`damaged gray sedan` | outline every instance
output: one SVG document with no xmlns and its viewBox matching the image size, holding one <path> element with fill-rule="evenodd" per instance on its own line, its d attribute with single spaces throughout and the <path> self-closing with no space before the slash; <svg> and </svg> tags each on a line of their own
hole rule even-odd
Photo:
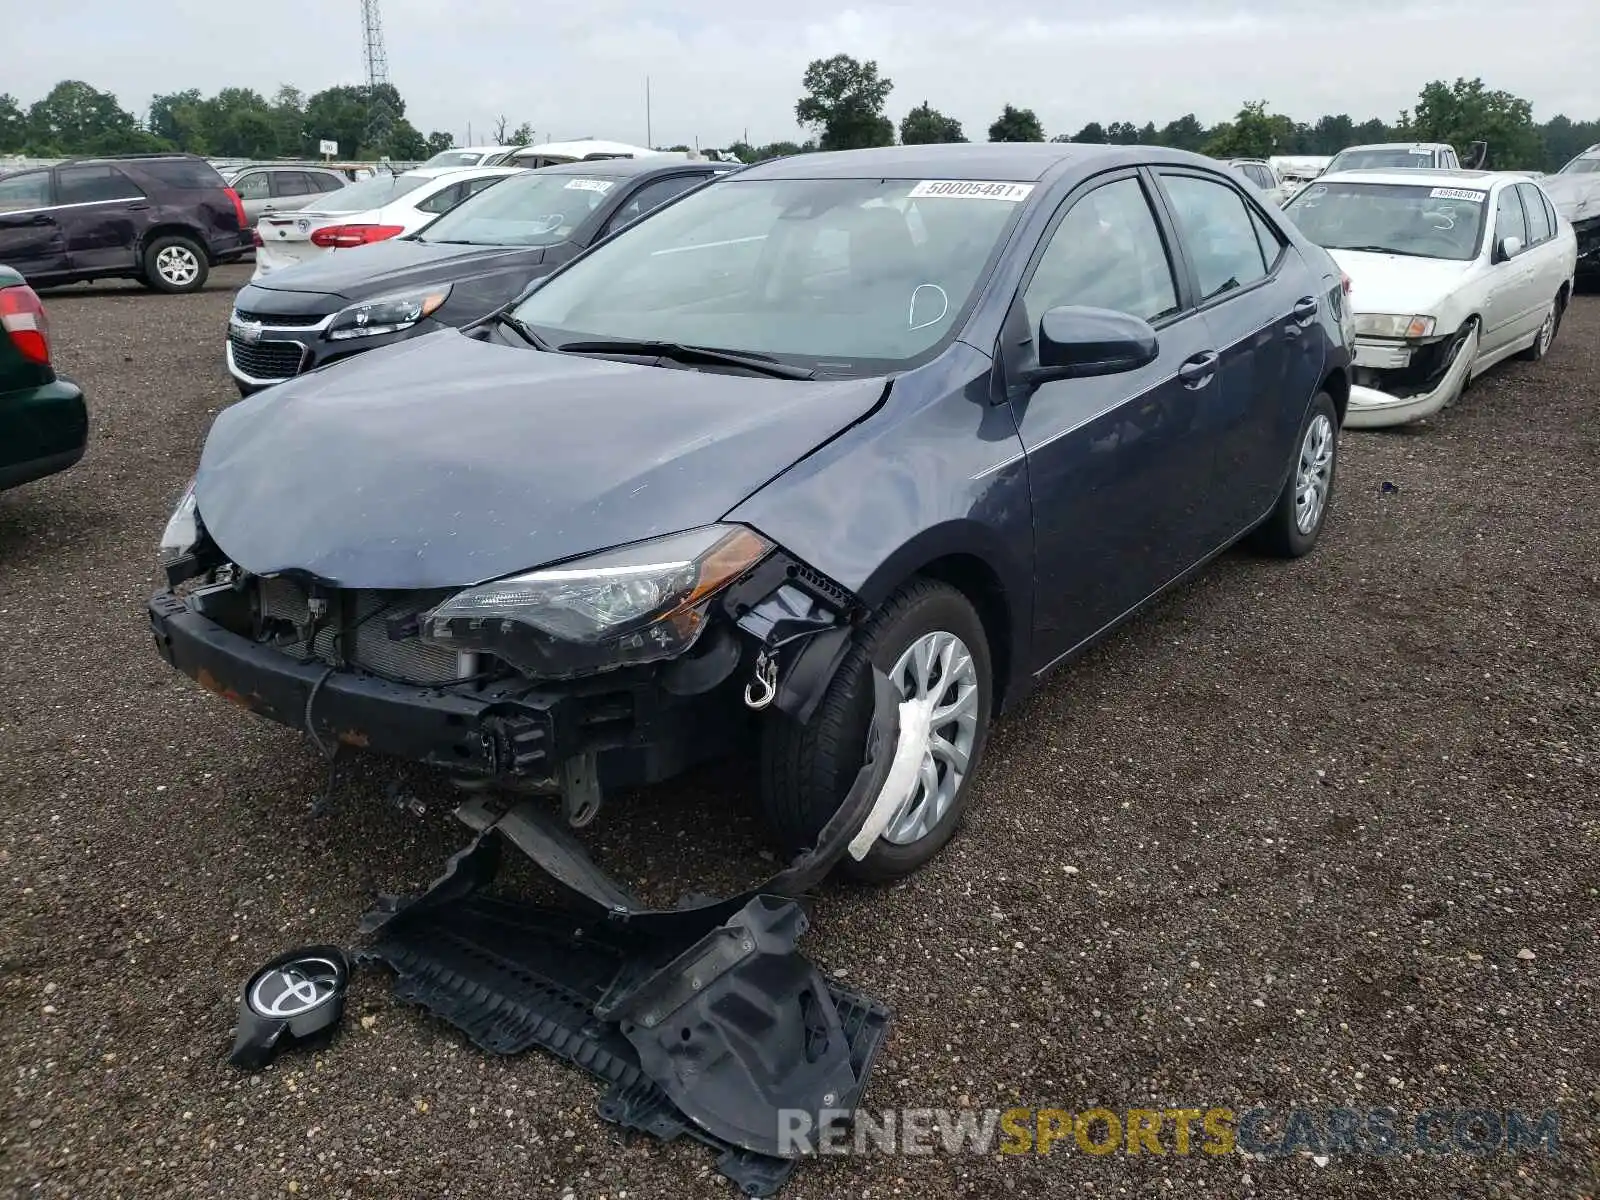
<svg viewBox="0 0 1600 1200">
<path fill-rule="evenodd" d="M 1350 380 L 1349 322 L 1338 267 L 1238 179 L 1207 158 L 1155 148 L 995 143 L 817 154 L 758 165 L 667 205 L 533 286 L 520 300 L 477 326 L 431 334 L 310 373 L 223 411 L 161 545 L 170 587 L 149 604 L 158 650 L 177 670 L 261 715 L 305 731 L 329 755 L 346 745 L 426 762 L 468 782 L 558 794 L 569 822 L 584 825 L 614 789 L 665 780 L 697 761 L 760 744 L 765 817 L 786 849 L 810 847 L 873 754 L 873 668 L 888 674 L 902 698 L 892 767 L 851 851 L 860 874 L 887 879 L 920 867 L 950 839 L 970 795 L 992 716 L 1160 592 L 1244 536 L 1285 557 L 1309 552 L 1327 519 Z"/>
</svg>

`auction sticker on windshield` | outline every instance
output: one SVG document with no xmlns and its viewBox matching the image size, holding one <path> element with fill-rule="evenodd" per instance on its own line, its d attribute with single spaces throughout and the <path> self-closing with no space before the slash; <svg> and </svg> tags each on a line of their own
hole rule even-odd
<svg viewBox="0 0 1600 1200">
<path fill-rule="evenodd" d="M 1434 187 L 1430 193 L 1430 198 L 1441 199 L 1451 199 L 1482 203 L 1486 200 L 1486 192 L 1465 189 L 1442 187 Z"/>
<path fill-rule="evenodd" d="M 989 181 L 926 180 L 916 184 L 908 194 L 908 199 L 931 198 L 970 198 L 1019 202 L 1027 198 L 1035 187 L 1033 183 L 1024 183 Z"/>
<path fill-rule="evenodd" d="M 586 178 L 574 178 L 565 184 L 566 190 L 580 190 L 604 193 L 610 190 L 614 185 L 614 181 Z"/>
</svg>

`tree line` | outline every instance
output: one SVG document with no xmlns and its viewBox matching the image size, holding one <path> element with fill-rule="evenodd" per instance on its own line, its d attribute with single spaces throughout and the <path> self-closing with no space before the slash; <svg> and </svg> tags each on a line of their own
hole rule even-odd
<svg viewBox="0 0 1600 1200">
<path fill-rule="evenodd" d="M 342 158 L 417 161 L 454 144 L 449 132 L 420 133 L 405 117 L 405 102 L 394 85 L 340 85 L 306 96 L 293 86 L 282 85 L 270 99 L 249 88 L 225 88 L 208 98 L 197 89 L 154 95 L 143 118 L 124 110 L 115 97 L 79 80 L 64 80 L 26 108 L 11 94 L 0 95 L 0 151 L 42 157 L 179 150 L 219 157 L 316 158 L 323 140 L 336 141 Z M 1271 110 L 1266 100 L 1246 102 L 1232 119 L 1208 127 L 1190 112 L 1167 122 L 1091 121 L 1076 131 L 1048 135 L 1034 109 L 1006 104 L 986 131 L 987 140 L 1162 145 L 1223 157 L 1333 154 L 1347 145 L 1387 141 L 1447 142 L 1463 152 L 1475 140 L 1487 141 L 1491 168 L 1555 171 L 1576 153 L 1600 141 L 1600 120 L 1575 120 L 1561 114 L 1535 124 L 1530 102 L 1504 91 L 1488 89 L 1481 77 L 1450 82 L 1432 81 L 1421 89 L 1415 106 L 1391 121 L 1332 113 L 1307 123 Z M 894 122 L 885 112 L 893 85 L 875 63 L 840 54 L 808 64 L 795 120 L 812 135 L 806 142 L 779 141 L 757 146 L 736 141 L 727 151 L 746 162 L 810 151 L 969 140 L 960 122 L 923 101 Z M 535 135 L 527 121 L 512 129 L 503 115 L 493 122 L 493 142 L 504 145 L 529 144 Z"/>
<path fill-rule="evenodd" d="M 1464 151 L 1476 139 L 1488 142 L 1488 165 L 1493 168 L 1554 171 L 1591 144 L 1600 143 L 1600 120 L 1575 120 L 1560 114 L 1535 124 L 1530 102 L 1502 90 L 1490 90 L 1480 78 L 1429 82 L 1421 90 L 1415 105 L 1391 122 L 1377 117 L 1359 121 L 1347 114 L 1329 114 L 1307 123 L 1270 110 L 1267 101 L 1246 102 L 1233 119 L 1207 127 L 1191 112 L 1158 126 L 1152 121 L 1091 121 L 1075 131 L 1049 136 L 1033 109 L 1007 104 L 986 131 L 988 142 L 1044 141 L 1173 147 L 1223 158 L 1335 154 L 1349 145 L 1391 141 L 1444 142 Z M 923 102 L 907 111 L 897 125 L 885 112 L 893 81 L 881 75 L 877 63 L 840 55 L 811 62 L 802 78 L 804 93 L 794 108 L 797 122 L 813 134 L 805 143 L 779 142 L 757 147 L 739 143 L 729 148 L 746 162 L 802 152 L 893 145 L 918 144 L 968 141 L 961 123 Z"/>
<path fill-rule="evenodd" d="M 197 89 L 154 95 L 142 120 L 123 108 L 114 95 L 77 80 L 64 80 L 26 108 L 11 94 L 0 95 L 0 152 L 50 158 L 84 154 L 134 153 L 179 150 L 217 157 L 278 158 L 318 158 L 321 140 L 336 141 L 342 158 L 371 160 L 387 156 L 398 161 L 416 161 L 454 144 L 447 132 L 420 133 L 405 117 L 405 102 L 393 85 L 344 85 L 326 89 L 307 97 L 293 86 L 281 86 L 271 100 L 250 88 L 225 88 L 207 98 Z"/>
</svg>

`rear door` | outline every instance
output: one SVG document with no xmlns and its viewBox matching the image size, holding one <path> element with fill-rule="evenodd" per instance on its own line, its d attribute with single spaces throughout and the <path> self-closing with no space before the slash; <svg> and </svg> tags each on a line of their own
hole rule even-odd
<svg viewBox="0 0 1600 1200">
<path fill-rule="evenodd" d="M 1006 320 L 999 350 L 1007 379 L 1036 364 L 1039 321 L 1051 307 L 1075 305 L 1114 309 L 1148 320 L 1158 333 L 1159 357 L 1147 367 L 1123 374 L 1053 381 L 1012 395 L 1011 402 L 1027 457 L 1036 528 L 1035 670 L 1042 669 L 1117 619 L 1203 557 L 1207 550 L 1207 511 L 1214 449 L 1206 403 L 1216 390 L 1216 354 L 1205 318 L 1192 310 L 1147 180 L 1132 169 L 1100 177 L 1065 200 L 1035 255 Z"/>
<path fill-rule="evenodd" d="M 1556 235 L 1557 230 L 1540 190 L 1531 183 L 1517 184 L 1529 230 L 1530 244 L 1529 259 L 1533 328 L 1537 329 L 1547 310 L 1566 281 L 1566 268 L 1562 246 Z"/>
<path fill-rule="evenodd" d="M 1315 387 L 1303 389 L 1305 332 L 1314 327 L 1320 301 L 1304 267 L 1245 194 L 1221 177 L 1178 169 L 1164 169 L 1157 173 L 1184 247 L 1192 288 L 1220 358 L 1217 383 L 1203 397 L 1216 438 L 1215 489 L 1202 522 L 1210 549 L 1225 544 L 1268 510 L 1280 489 L 1288 448 Z M 1304 403 L 1290 417 L 1290 388 L 1299 388 Z"/>
<path fill-rule="evenodd" d="M 130 271 L 136 264 L 142 232 L 148 225 L 151 206 L 145 192 L 113 164 L 86 164 L 55 168 L 56 213 L 63 230 L 70 270 L 75 274 Z"/>
<path fill-rule="evenodd" d="M 67 271 L 67 259 L 63 231 L 54 208 L 51 172 L 47 168 L 14 174 L 0 180 L 0 260 L 33 282 Z"/>
</svg>

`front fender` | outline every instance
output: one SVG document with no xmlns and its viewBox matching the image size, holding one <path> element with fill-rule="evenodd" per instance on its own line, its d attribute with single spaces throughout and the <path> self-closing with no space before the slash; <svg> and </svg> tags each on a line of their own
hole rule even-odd
<svg viewBox="0 0 1600 1200">
<path fill-rule="evenodd" d="M 955 569 L 939 572 L 961 578 L 963 565 L 970 566 L 994 596 L 974 595 L 975 604 L 1000 602 L 1013 645 L 995 647 L 1014 672 L 1028 660 L 1027 637 L 1032 621 L 1033 520 L 1025 454 L 1009 406 L 991 403 L 991 359 L 958 342 L 935 361 L 895 379 L 885 402 L 871 415 L 795 465 L 731 510 L 725 519 L 750 525 L 857 596 L 867 607 L 877 607 L 898 585 L 937 561 Z"/>
</svg>

